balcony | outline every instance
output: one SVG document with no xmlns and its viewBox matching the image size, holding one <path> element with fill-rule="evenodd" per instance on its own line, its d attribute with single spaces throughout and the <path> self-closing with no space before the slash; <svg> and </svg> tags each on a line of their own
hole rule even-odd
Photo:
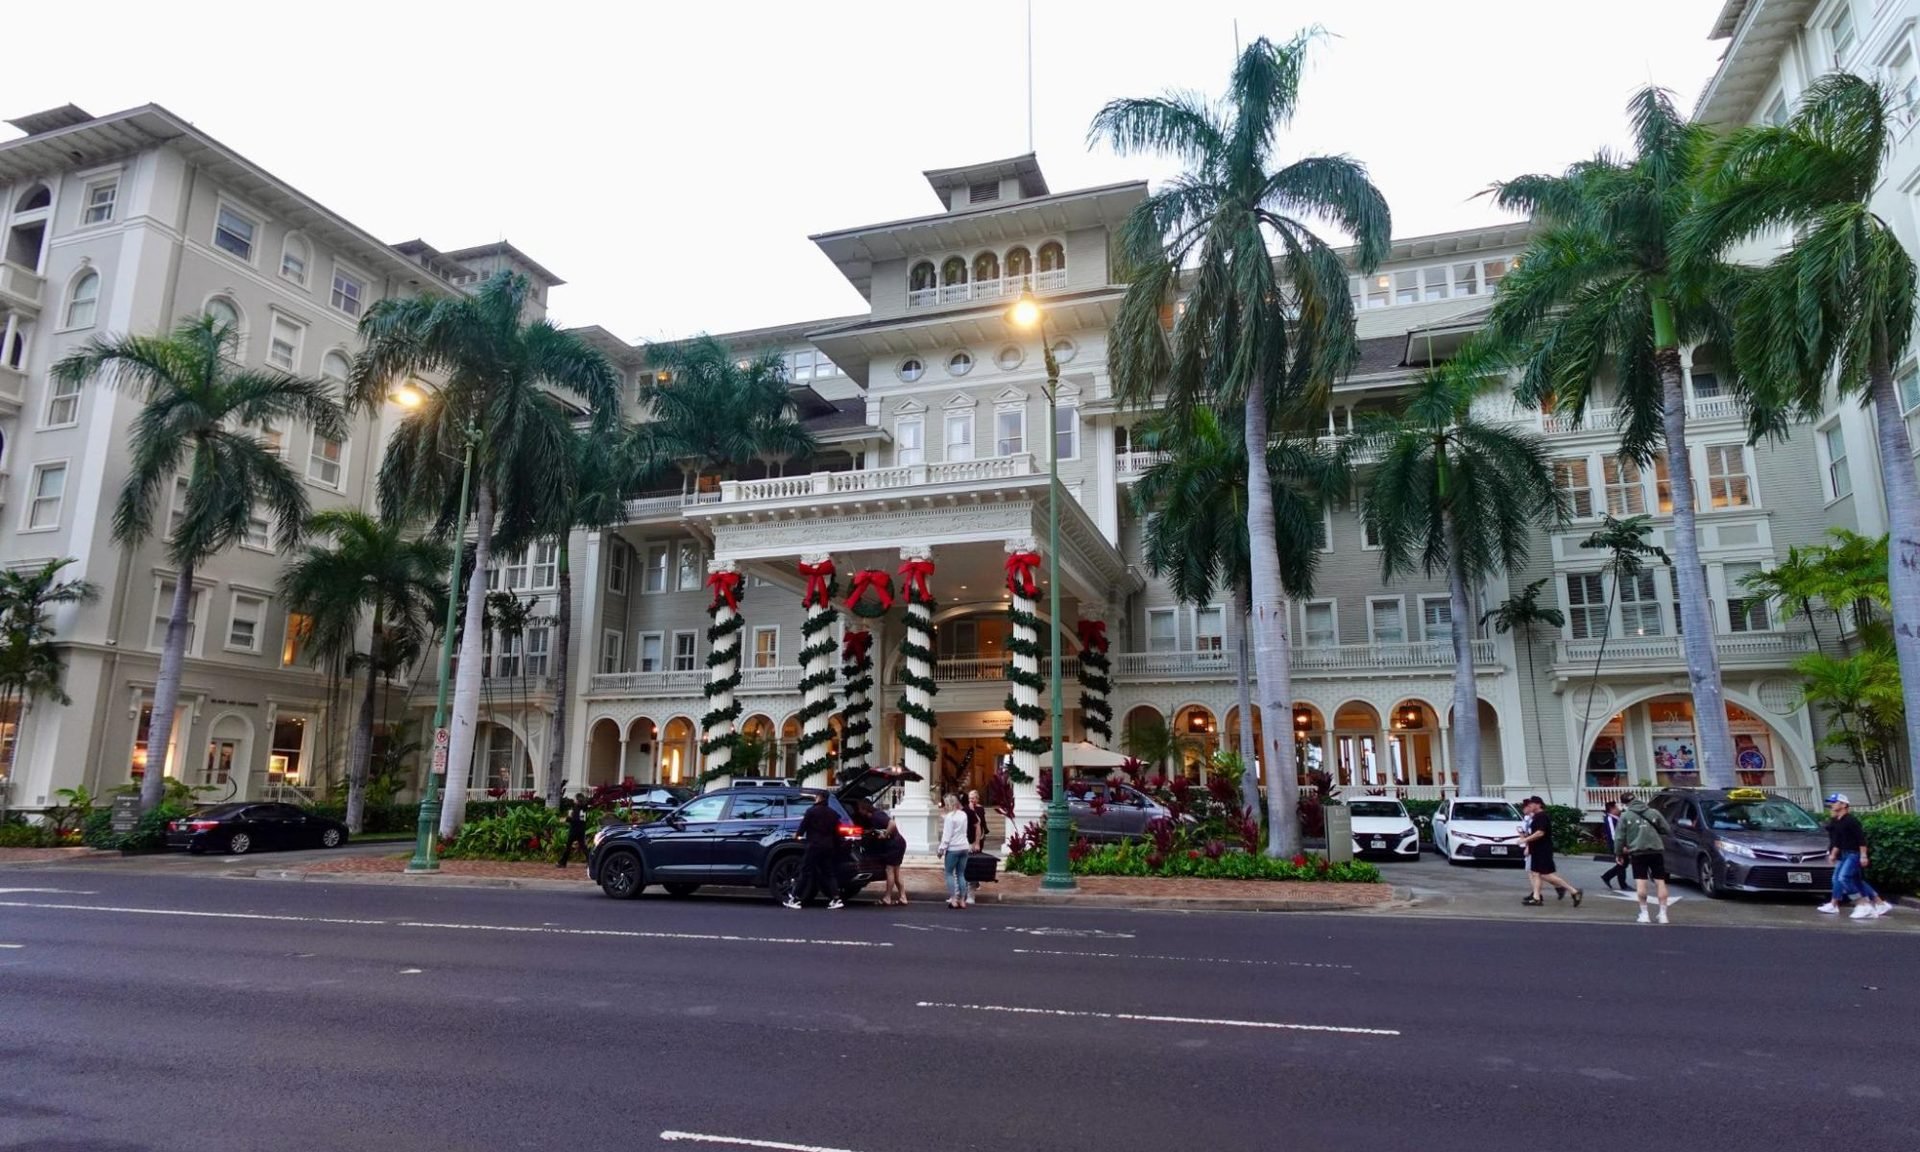
<svg viewBox="0 0 1920 1152">
<path fill-rule="evenodd" d="M 1568 668 L 1592 667 L 1597 659 L 1602 661 L 1602 667 L 1627 665 L 1636 670 L 1656 670 L 1686 665 L 1680 636 L 1650 636 L 1556 641 L 1554 664 Z M 1784 666 L 1815 649 L 1811 632 L 1797 630 L 1717 634 L 1714 641 L 1723 667 Z"/>
<path fill-rule="evenodd" d="M 1506 405 L 1505 415 L 1496 415 L 1497 407 L 1483 408 L 1482 419 L 1525 425 L 1532 424 L 1537 420 L 1539 429 L 1547 435 L 1561 435 L 1573 433 L 1611 430 L 1623 412 L 1620 408 L 1589 406 L 1577 425 L 1568 413 L 1549 413 L 1537 414 L 1516 404 Z M 1738 402 L 1732 396 L 1695 397 L 1687 403 L 1687 418 L 1693 421 L 1739 419 L 1743 416 Z"/>
<path fill-rule="evenodd" d="M 709 670 L 702 668 L 690 670 L 665 670 L 594 674 L 589 678 L 588 695 L 598 697 L 678 697 L 699 696 L 710 677 Z M 797 692 L 802 673 L 801 666 L 780 666 L 742 669 L 742 684 L 737 691 L 738 695 L 773 694 Z"/>
<path fill-rule="evenodd" d="M 907 303 L 910 309 L 960 303 L 1016 298 L 1028 287 L 1040 294 L 1059 292 L 1067 287 L 1066 269 L 1054 269 L 1034 273 L 1030 276 L 1013 276 L 909 290 Z"/>
<path fill-rule="evenodd" d="M 0 415 L 11 415 L 19 412 L 24 402 L 26 375 L 17 369 L 0 364 Z"/>
<path fill-rule="evenodd" d="M 1403 643 L 1292 646 L 1292 674 L 1313 677 L 1407 671 L 1427 672 L 1453 667 L 1452 642 L 1444 640 Z M 1234 653 L 1223 650 L 1119 653 L 1115 665 L 1116 680 L 1138 682 L 1223 679 L 1235 676 Z M 1494 640 L 1474 639 L 1471 643 L 1476 668 L 1498 667 L 1499 661 Z"/>
<path fill-rule="evenodd" d="M 927 486 L 958 485 L 1041 475 L 1045 472 L 1031 452 L 1014 455 L 876 469 L 812 473 L 799 476 L 723 482 L 717 501 L 722 504 L 767 502 L 865 494 Z"/>
<path fill-rule="evenodd" d="M 1116 476 L 1122 482 L 1135 481 L 1156 464 L 1167 458 L 1167 453 L 1137 450 L 1116 454 Z"/>
<path fill-rule="evenodd" d="M 21 265 L 8 261 L 0 263 L 0 305 L 7 305 L 36 314 L 40 308 L 44 285 L 43 279 Z"/>
<path fill-rule="evenodd" d="M 1010 658 L 1002 656 L 981 657 L 950 657 L 937 659 L 933 670 L 935 682 L 945 684 L 957 684 L 1007 681 L 1011 663 Z M 1063 655 L 1059 665 L 1063 681 L 1077 678 L 1079 671 L 1079 658 Z M 1040 673 L 1043 677 L 1049 674 L 1049 659 L 1042 655 L 1039 664 Z M 900 683 L 901 665 L 896 665 L 888 677 L 891 683 Z"/>
</svg>

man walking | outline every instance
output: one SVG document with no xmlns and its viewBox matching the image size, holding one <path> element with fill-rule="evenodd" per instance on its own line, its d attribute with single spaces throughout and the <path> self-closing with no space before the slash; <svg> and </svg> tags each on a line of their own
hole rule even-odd
<svg viewBox="0 0 1920 1152">
<path fill-rule="evenodd" d="M 1629 792 L 1622 797 L 1619 826 L 1616 832 L 1617 848 L 1627 859 L 1634 879 L 1638 906 L 1637 923 L 1649 923 L 1648 896 L 1649 880 L 1654 884 L 1658 899 L 1658 924 L 1669 924 L 1668 910 L 1669 902 L 1668 879 L 1664 861 L 1664 837 L 1670 830 L 1665 817 Z"/>
<path fill-rule="evenodd" d="M 1622 893 L 1628 890 L 1625 878 L 1627 870 L 1627 858 L 1619 846 L 1618 837 L 1620 821 L 1620 804 L 1616 801 L 1608 801 L 1604 809 L 1605 834 L 1613 864 L 1602 876 L 1602 886 L 1610 888 L 1617 884 Z"/>
<path fill-rule="evenodd" d="M 586 856 L 589 850 L 586 838 L 586 821 L 583 804 L 577 800 L 570 805 L 566 823 L 567 837 L 563 852 L 557 865 L 561 870 L 566 868 L 576 845 L 580 848 L 582 855 Z"/>
<path fill-rule="evenodd" d="M 1522 841 L 1526 854 L 1526 865 L 1529 875 L 1530 895 L 1523 900 L 1524 906 L 1542 906 L 1543 883 L 1549 883 L 1555 888 L 1557 897 L 1562 899 L 1571 894 L 1575 908 L 1582 904 L 1583 892 L 1558 875 L 1553 852 L 1551 817 L 1543 800 L 1536 795 L 1525 800 L 1522 807 L 1527 817 L 1522 830 Z"/>
<path fill-rule="evenodd" d="M 1849 799 L 1845 794 L 1837 793 L 1826 797 L 1832 817 L 1827 828 L 1829 843 L 1828 858 L 1834 865 L 1830 900 L 1817 909 L 1822 913 L 1837 914 L 1842 900 L 1850 896 L 1856 901 L 1850 919 L 1875 919 L 1891 911 L 1891 906 L 1867 882 L 1864 874 L 1869 862 L 1864 828 L 1859 819 L 1851 813 Z"/>
<path fill-rule="evenodd" d="M 839 816 L 828 803 L 827 793 L 814 793 L 814 802 L 802 817 L 798 834 L 806 844 L 795 889 L 783 901 L 785 907 L 799 910 L 817 889 L 824 889 L 829 898 L 828 909 L 833 910 L 844 908 L 837 877 L 836 859 L 839 831 Z"/>
</svg>

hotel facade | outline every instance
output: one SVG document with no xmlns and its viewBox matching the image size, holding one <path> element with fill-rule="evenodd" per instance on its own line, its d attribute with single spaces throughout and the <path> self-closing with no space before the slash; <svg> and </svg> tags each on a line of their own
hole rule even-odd
<svg viewBox="0 0 1920 1152">
<path fill-rule="evenodd" d="M 984 783 L 1009 746 L 1009 560 L 1044 552 L 1050 499 L 1058 501 L 1066 737 L 1083 738 L 1078 665 L 1086 638 L 1105 633 L 1115 745 L 1131 725 L 1157 720 L 1186 741 L 1195 774 L 1210 749 L 1237 747 L 1237 632 L 1226 602 L 1183 604 L 1146 568 L 1132 486 L 1153 460 L 1137 433 L 1148 414 L 1117 402 L 1105 339 L 1125 289 L 1107 263 L 1112 233 L 1147 190 L 1143 182 L 1055 192 L 1031 155 L 926 173 L 930 196 L 901 219 L 811 237 L 868 304 L 862 313 L 718 335 L 737 356 L 783 356 L 797 410 L 819 445 L 812 459 L 760 461 L 737 478 L 684 484 L 629 501 L 624 524 L 573 539 L 568 788 L 626 780 L 691 782 L 700 777 L 715 583 L 731 588 L 738 615 L 738 726 L 768 751 L 762 774 L 793 774 L 819 738 L 828 756 L 844 752 L 840 655 L 849 628 L 871 634 L 874 760 L 903 763 L 923 737 L 934 751 L 931 779 L 899 799 L 910 838 L 925 841 L 937 787 Z M 55 390 L 46 368 L 91 335 L 159 330 L 196 311 L 232 313 L 246 362 L 341 377 L 361 310 L 387 294 L 458 290 L 503 267 L 531 277 L 542 309 L 558 279 L 508 243 L 456 251 L 378 241 L 161 108 L 95 117 L 69 107 L 12 122 L 26 135 L 0 145 L 0 562 L 20 568 L 67 556 L 102 595 L 56 615 L 72 704 L 37 703 L 0 721 L 8 805 L 41 809 L 64 787 L 111 788 L 162 756 L 143 742 L 172 575 L 157 544 L 121 550 L 108 529 L 135 400 L 105 389 Z M 1659 544 L 1671 533 L 1669 479 L 1618 457 L 1604 392 L 1580 425 L 1490 396 L 1481 414 L 1541 435 L 1575 520 L 1535 538 L 1528 564 L 1475 590 L 1475 619 L 1454 622 L 1442 579 L 1386 579 L 1351 494 L 1326 509 L 1314 595 L 1292 603 L 1293 714 L 1252 719 L 1293 728 L 1298 770 L 1325 769 L 1339 785 L 1434 797 L 1453 785 L 1451 628 L 1471 628 L 1487 789 L 1593 806 L 1632 785 L 1684 780 L 1696 745 L 1669 570 L 1616 584 L 1584 540 L 1605 515 L 1651 515 Z M 1817 768 L 1818 719 L 1803 705 L 1791 664 L 1815 645 L 1805 626 L 1740 583 L 1836 527 L 1885 532 L 1870 416 L 1849 402 L 1782 442 L 1749 445 L 1720 354 L 1698 347 L 1684 356 L 1700 537 L 1741 777 L 1810 801 L 1818 788 L 1859 786 L 1847 766 Z M 167 771 L 226 795 L 319 794 L 342 770 L 346 697 L 306 659 L 275 589 L 282 558 L 263 533 L 199 570 L 185 686 Z M 1384 265 L 1352 280 L 1360 356 L 1325 412 L 1327 437 L 1341 437 L 1477 328 L 1529 234 L 1519 223 L 1396 241 Z M 1731 43 L 1698 114 L 1721 124 L 1765 118 L 1833 61 L 1912 76 L 1915 0 L 1729 4 L 1714 32 Z M 551 540 L 497 561 L 489 583 L 533 603 L 533 627 L 491 640 L 471 782 L 475 794 L 544 790 L 555 691 L 557 548 Z M 309 485 L 314 505 L 369 507 L 391 412 L 362 420 L 347 443 L 324 441 L 305 428 L 261 429 Z M 869 619 L 844 607 L 854 574 L 885 571 L 897 596 L 904 568 L 929 591 L 927 660 L 910 671 L 902 607 Z M 831 688 L 805 687 L 806 588 L 830 564 L 837 578 Z M 1504 635 L 1481 624 L 1484 614 L 1537 580 L 1565 626 Z M 425 731 L 435 694 L 430 664 L 395 683 L 383 717 Z M 648 349 L 583 328 L 623 374 L 627 417 L 639 420 Z M 1006 312 L 1023 288 L 1033 291 L 1060 374 L 1050 420 L 1041 334 L 1010 325 Z M 1903 143 L 1885 214 L 1913 237 L 1920 171 Z M 1920 408 L 1920 370 L 1905 366 L 1902 394 Z M 1839 11 L 1856 21 L 1851 40 L 1831 41 Z"/>
</svg>

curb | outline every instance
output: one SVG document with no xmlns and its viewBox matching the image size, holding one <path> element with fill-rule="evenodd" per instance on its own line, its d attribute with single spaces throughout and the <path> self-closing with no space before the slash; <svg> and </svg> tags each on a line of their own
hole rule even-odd
<svg viewBox="0 0 1920 1152">
<path fill-rule="evenodd" d="M 1327 912 L 1372 911 L 1405 905 L 1401 891 L 1395 889 L 1394 900 L 1377 904 L 1359 904 L 1336 900 L 1305 900 L 1281 901 L 1252 898 L 1163 896 L 1131 896 L 1087 893 L 1032 893 L 1004 894 L 988 890 L 981 893 L 981 904 L 991 905 L 1185 911 L 1282 912 Z M 225 877 L 290 882 L 367 884 L 397 886 L 436 886 L 578 893 L 596 890 L 591 881 L 437 874 L 326 872 L 264 868 L 229 872 Z M 939 891 L 909 892 L 923 900 L 940 900 Z"/>
</svg>

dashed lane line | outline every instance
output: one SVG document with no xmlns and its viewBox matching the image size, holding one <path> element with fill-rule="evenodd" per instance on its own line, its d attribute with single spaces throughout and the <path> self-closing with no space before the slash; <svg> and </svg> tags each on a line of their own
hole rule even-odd
<svg viewBox="0 0 1920 1152">
<path fill-rule="evenodd" d="M 1058 950 L 1014 949 L 1015 954 L 1086 958 L 1092 958 L 1234 965 L 1353 971 L 1354 965 L 1344 964 L 1292 961 L 1183 956 Z"/>
<path fill-rule="evenodd" d="M 664 1142 L 689 1142 L 739 1148 L 769 1149 L 778 1152 L 850 1152 L 850 1150 L 785 1142 L 668 1130 L 660 1133 L 659 1139 Z"/>
<path fill-rule="evenodd" d="M 12 901 L 0 901 L 0 907 L 53 910 L 254 921 L 291 922 L 368 926 L 384 925 L 388 921 L 375 920 L 175 909 L 146 908 L 102 905 L 89 905 Z"/>
<path fill-rule="evenodd" d="M 1192 1017 L 1152 1014 L 1118 1013 L 999 1005 L 920 1001 L 916 1007 L 935 1009 L 1133 1022 L 1222 1027 L 1262 1030 L 1308 1032 L 1350 1035 L 1395 1037 L 1403 1035 L 1397 1030 L 1347 1026 Z"/>
</svg>

